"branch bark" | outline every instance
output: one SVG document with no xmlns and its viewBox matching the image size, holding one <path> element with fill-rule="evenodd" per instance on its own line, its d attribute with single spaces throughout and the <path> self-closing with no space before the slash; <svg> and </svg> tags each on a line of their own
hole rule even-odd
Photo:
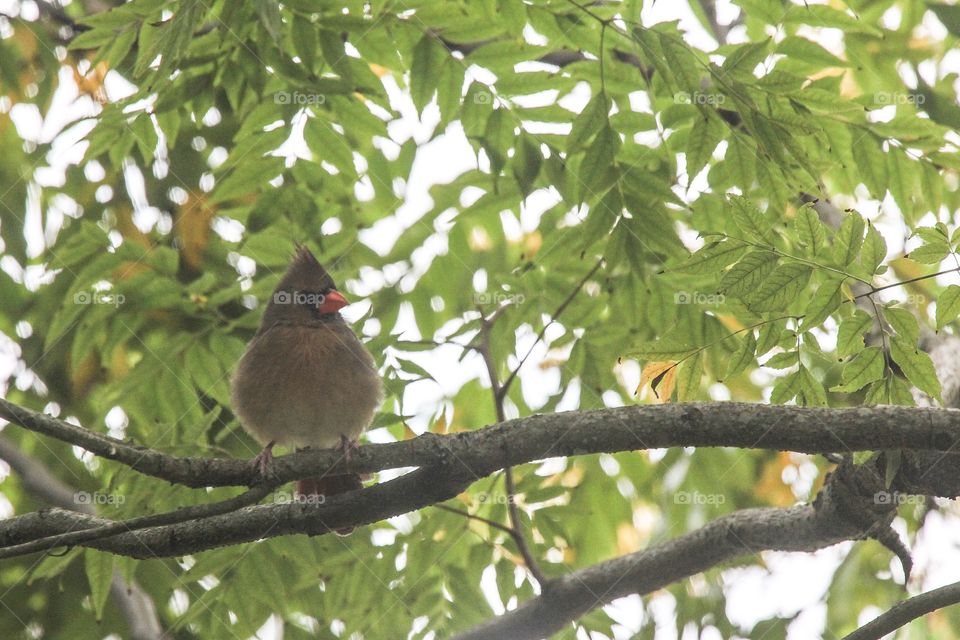
<svg viewBox="0 0 960 640">
<path fill-rule="evenodd" d="M 878 640 L 904 626 L 915 619 L 942 608 L 956 604 L 960 601 L 960 582 L 958 582 L 926 592 L 908 599 L 899 603 L 873 620 L 844 637 L 843 640 Z"/>
<path fill-rule="evenodd" d="M 530 416 L 469 432 L 444 435 L 428 434 L 403 442 L 362 446 L 350 462 L 353 472 L 420 467 L 391 481 L 333 497 L 322 504 L 274 504 L 251 506 L 187 521 L 117 533 L 109 520 L 59 509 L 31 513 L 0 523 L 0 549 L 68 532 L 107 527 L 107 536 L 75 543 L 136 558 L 177 556 L 286 534 L 322 535 L 337 529 L 371 523 L 451 499 L 475 481 L 504 468 L 553 457 L 669 447 L 722 446 L 821 453 L 900 449 L 939 454 L 933 468 L 912 469 L 906 461 L 892 486 L 899 491 L 908 479 L 913 492 L 948 497 L 960 495 L 957 455 L 951 452 L 960 438 L 960 410 L 892 406 L 833 409 L 727 403 L 694 403 L 620 408 Z M 875 536 L 904 559 L 902 548 L 883 537 L 895 510 L 895 501 L 878 501 L 872 491 L 881 490 L 883 473 L 864 465 L 856 473 L 873 473 L 853 491 L 837 492 L 831 480 L 813 505 L 783 509 L 749 509 L 716 520 L 700 530 L 641 552 L 615 559 L 547 581 L 542 594 L 463 636 L 467 638 L 543 637 L 588 611 L 629 593 L 646 593 L 741 555 L 765 550 L 810 551 L 844 540 Z M 194 487 L 256 484 L 262 480 L 245 460 L 181 458 L 122 442 L 0 400 L 0 414 L 21 426 L 78 445 L 151 475 Z M 341 469 L 338 452 L 305 451 L 276 458 L 270 485 Z"/>
<path fill-rule="evenodd" d="M 789 451 L 817 454 L 898 449 L 956 452 L 960 443 L 960 410 L 895 406 L 843 408 L 819 408 L 724 402 L 623 407 L 528 416 L 472 431 L 441 435 L 427 433 L 407 441 L 361 446 L 351 458 L 349 471 L 338 452 L 331 450 L 306 450 L 275 458 L 271 480 L 282 483 L 324 473 L 366 472 L 425 466 L 459 466 L 476 480 L 507 467 L 555 457 L 675 447 L 729 447 Z M 263 480 L 247 460 L 174 456 L 102 435 L 0 399 L 0 416 L 20 426 L 85 449 L 97 455 L 119 462 L 141 473 L 195 488 L 214 486 L 255 486 Z M 947 454 L 938 463 L 945 475 L 954 474 L 954 478 L 942 477 L 934 484 L 924 483 L 923 476 L 937 475 L 929 467 L 919 471 L 915 492 L 944 497 L 960 496 L 960 479 L 955 452 Z"/>
</svg>

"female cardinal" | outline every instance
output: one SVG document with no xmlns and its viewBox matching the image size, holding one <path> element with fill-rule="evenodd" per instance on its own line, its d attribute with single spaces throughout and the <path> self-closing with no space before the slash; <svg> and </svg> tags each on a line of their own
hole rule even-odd
<svg viewBox="0 0 960 640">
<path fill-rule="evenodd" d="M 339 313 L 348 303 L 330 276 L 306 247 L 300 246 L 265 310 L 260 327 L 241 359 L 231 383 L 233 406 L 242 426 L 265 447 L 254 460 L 265 473 L 271 461 L 273 444 L 291 445 L 296 447 L 341 448 L 348 457 L 360 434 L 367 428 L 382 398 L 382 384 L 372 357 Z M 295 496 L 326 496 L 362 487 L 357 473 L 299 480 L 295 484 Z"/>
</svg>

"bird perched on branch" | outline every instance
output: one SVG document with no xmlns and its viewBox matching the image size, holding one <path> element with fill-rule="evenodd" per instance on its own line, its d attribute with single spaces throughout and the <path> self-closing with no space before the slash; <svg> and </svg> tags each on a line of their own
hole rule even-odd
<svg viewBox="0 0 960 640">
<path fill-rule="evenodd" d="M 368 426 L 382 398 L 382 383 L 372 357 L 338 311 L 349 303 L 337 289 L 335 282 L 306 247 L 300 246 L 267 306 L 259 329 L 241 359 L 231 383 L 233 406 L 242 426 L 265 447 L 254 461 L 265 474 L 272 460 L 272 447 L 276 444 L 304 447 L 341 449 L 348 458 L 360 435 Z M 295 496 L 300 497 L 327 496 L 362 487 L 357 473 L 298 480 L 295 484 Z"/>
</svg>

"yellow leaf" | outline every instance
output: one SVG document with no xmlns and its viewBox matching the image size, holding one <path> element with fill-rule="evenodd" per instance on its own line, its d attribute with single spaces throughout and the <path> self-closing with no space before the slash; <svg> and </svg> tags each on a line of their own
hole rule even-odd
<svg viewBox="0 0 960 640">
<path fill-rule="evenodd" d="M 727 314 L 719 314 L 717 318 L 725 328 L 731 331 L 739 331 L 744 329 L 745 327 L 738 317 Z"/>
<path fill-rule="evenodd" d="M 669 402 L 676 384 L 676 362 L 670 361 L 648 362 L 643 369 L 640 382 L 635 392 L 637 395 L 649 383 L 656 403 L 664 403 Z"/>
<path fill-rule="evenodd" d="M 440 415 L 438 419 L 431 425 L 430 431 L 434 433 L 441 434 L 446 434 L 448 431 L 448 426 L 445 413 Z"/>
<path fill-rule="evenodd" d="M 780 452 L 777 457 L 764 464 L 759 480 L 754 488 L 754 494 L 759 498 L 774 506 L 792 506 L 796 501 L 796 497 L 789 486 L 782 479 L 785 468 L 794 464 L 789 453 L 785 452 Z"/>
<path fill-rule="evenodd" d="M 212 221 L 216 212 L 214 208 L 208 206 L 204 197 L 191 194 L 179 211 L 174 226 L 174 230 L 180 249 L 182 260 L 189 270 L 196 272 L 200 270 L 204 254 L 209 242 Z"/>
</svg>

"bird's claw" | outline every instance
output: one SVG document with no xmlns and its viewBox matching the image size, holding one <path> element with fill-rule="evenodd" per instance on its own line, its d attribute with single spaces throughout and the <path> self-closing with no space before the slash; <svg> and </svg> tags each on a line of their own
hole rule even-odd
<svg viewBox="0 0 960 640">
<path fill-rule="evenodd" d="M 266 477 L 270 472 L 273 461 L 273 456 L 272 449 L 275 443 L 271 442 L 264 447 L 251 461 L 251 465 L 258 470 L 261 476 Z"/>
<path fill-rule="evenodd" d="M 336 445 L 335 450 L 340 451 L 343 455 L 346 463 L 350 462 L 355 451 L 359 450 L 359 441 L 349 438 L 345 435 L 341 434 L 339 443 Z"/>
</svg>

